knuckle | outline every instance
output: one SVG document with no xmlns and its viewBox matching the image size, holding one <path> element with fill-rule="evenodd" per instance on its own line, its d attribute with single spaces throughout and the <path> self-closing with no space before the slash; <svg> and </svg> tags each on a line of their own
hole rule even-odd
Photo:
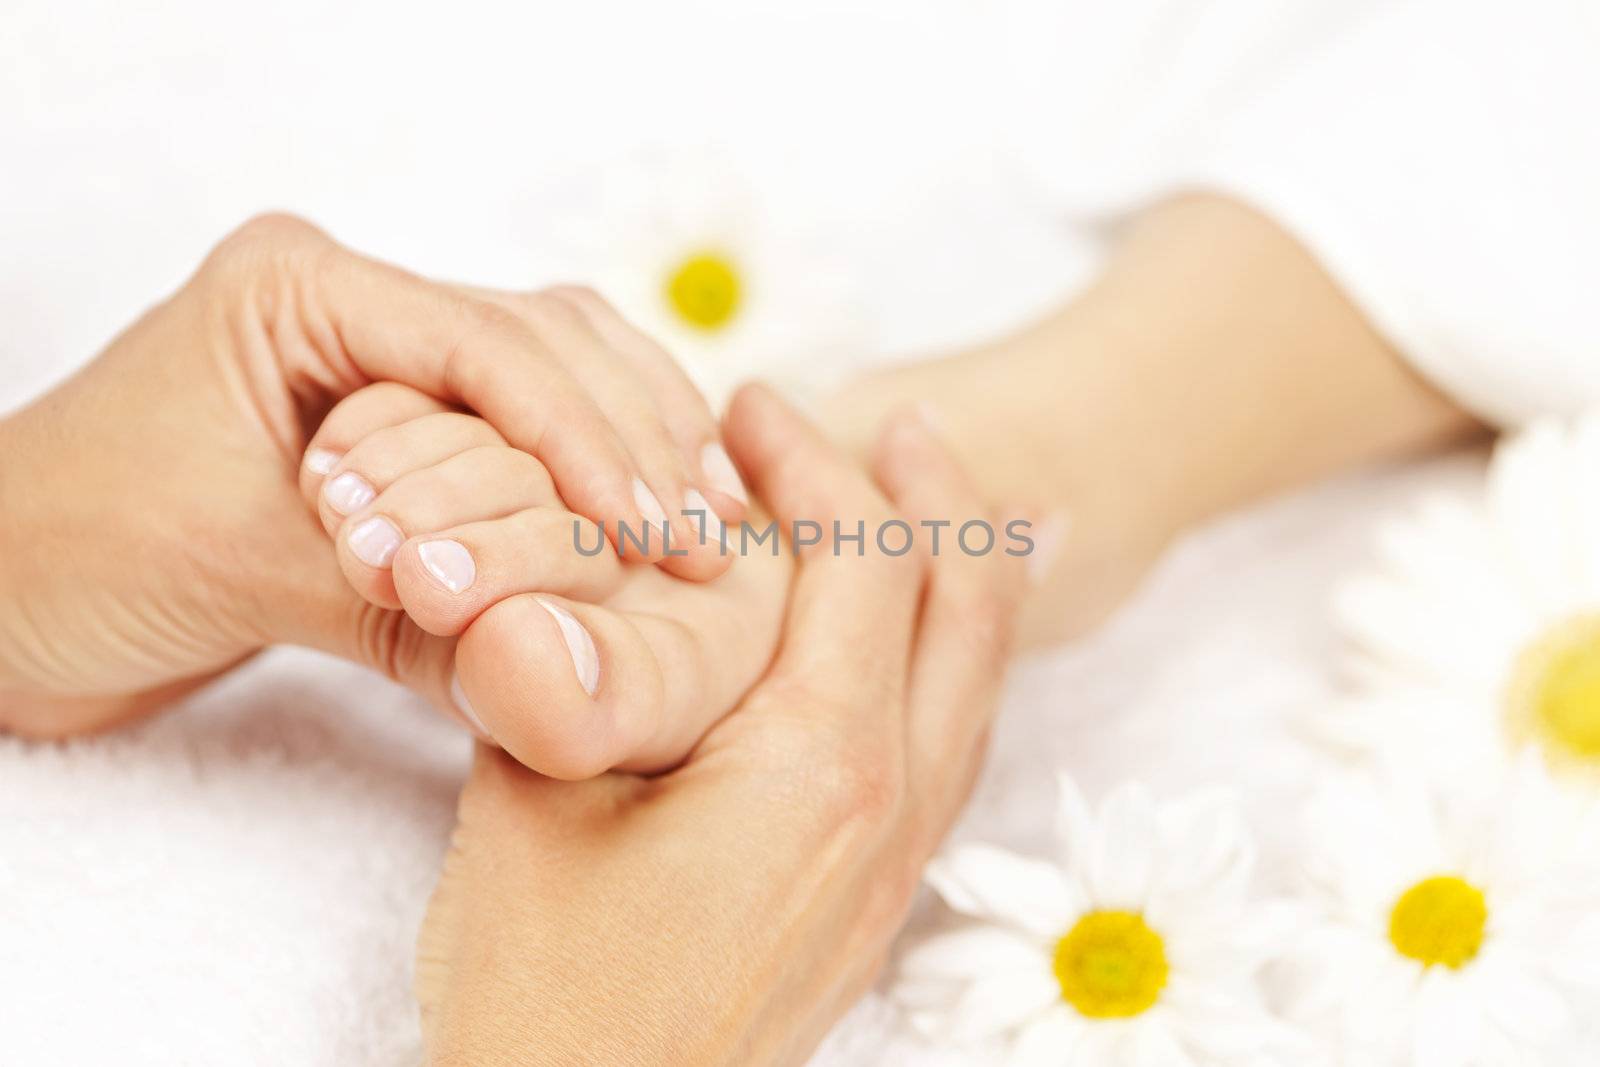
<svg viewBox="0 0 1600 1067">
<path fill-rule="evenodd" d="M 481 300 L 475 299 L 469 301 L 466 306 L 467 316 L 473 329 L 487 335 L 519 334 L 525 327 L 524 319 L 516 312 L 492 300 Z"/>
<path fill-rule="evenodd" d="M 449 411 L 426 415 L 410 424 L 402 424 L 392 429 L 398 437 L 415 433 L 419 436 L 445 441 L 458 441 L 469 447 L 503 444 L 503 438 L 488 422 L 479 416 L 463 412 Z"/>
<path fill-rule="evenodd" d="M 245 256 L 255 257 L 269 252 L 322 241 L 322 232 L 307 221 L 286 213 L 270 212 L 253 216 L 230 232 L 217 246 L 216 253 L 219 257 L 230 258 Z"/>
<path fill-rule="evenodd" d="M 905 794 L 905 779 L 902 761 L 895 747 L 833 736 L 814 744 L 805 763 L 807 791 L 832 824 L 860 823 L 871 826 L 881 826 L 893 821 L 898 814 Z"/>
<path fill-rule="evenodd" d="M 292 277 L 300 273 L 315 273 L 332 243 L 319 229 L 298 217 L 283 213 L 267 213 L 253 217 L 235 229 L 219 242 L 205 261 L 200 272 L 201 277 L 224 283 L 233 283 L 252 277 Z"/>
<path fill-rule="evenodd" d="M 545 290 L 521 295 L 517 301 L 517 308 L 525 322 L 537 332 L 552 331 L 569 332 L 582 326 L 585 322 L 582 313 L 576 305 L 549 290 Z"/>
<path fill-rule="evenodd" d="M 564 283 L 549 287 L 542 292 L 568 304 L 592 313 L 613 314 L 611 307 L 598 291 L 587 285 L 571 283 Z"/>
<path fill-rule="evenodd" d="M 234 231 L 231 238 L 243 240 L 299 240 L 322 237 L 322 232 L 308 221 L 290 213 L 278 211 L 268 211 L 256 215 L 247 220 Z"/>
</svg>

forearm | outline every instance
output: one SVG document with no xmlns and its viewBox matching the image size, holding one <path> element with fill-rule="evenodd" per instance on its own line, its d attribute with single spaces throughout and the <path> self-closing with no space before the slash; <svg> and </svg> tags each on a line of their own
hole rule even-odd
<svg viewBox="0 0 1600 1067">
<path fill-rule="evenodd" d="M 1070 517 L 1075 542 L 1093 551 L 1156 554 L 1174 535 L 1202 520 L 1263 495 L 1368 462 L 1419 452 L 1473 434 L 1475 422 L 1415 376 L 1300 246 L 1266 219 L 1231 201 L 1197 195 L 1161 205 L 1131 226 L 1096 285 L 1055 314 L 1012 338 L 969 353 L 879 375 L 852 385 L 831 412 L 837 433 L 859 441 L 887 410 L 919 400 L 933 405 L 949 439 L 994 502 L 1026 504 Z"/>
</svg>

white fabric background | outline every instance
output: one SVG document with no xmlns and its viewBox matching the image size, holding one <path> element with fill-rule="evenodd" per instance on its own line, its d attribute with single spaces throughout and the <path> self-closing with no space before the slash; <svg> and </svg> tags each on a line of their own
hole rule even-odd
<svg viewBox="0 0 1600 1067">
<path fill-rule="evenodd" d="M 225 230 L 266 207 L 302 212 L 357 247 L 429 273 L 515 287 L 556 280 L 565 268 L 548 243 L 563 184 L 640 146 L 715 144 L 739 160 L 785 210 L 813 220 L 859 267 L 888 346 L 883 358 L 956 344 L 1018 321 L 1083 281 L 1095 261 L 1093 234 L 1057 223 L 1060 206 L 1107 209 L 1173 162 L 1139 150 L 1129 124 L 1157 139 L 1176 107 L 1080 36 L 1056 64 L 1103 83 L 1097 95 L 1017 78 L 1015 21 L 978 0 L 816 0 L 806 6 L 720 2 L 396 6 L 392 4 L 138 5 L 10 0 L 0 29 L 0 411 L 31 397 L 90 356 L 145 306 L 178 284 Z M 412 699 L 355 668 L 285 649 L 271 654 L 159 721 L 116 737 L 59 747 L 0 742 L 0 1064 L 393 1064 L 417 1057 L 416 1023 L 408 992 L 412 938 L 446 837 L 467 744 Z M 1291 855 L 1281 799 L 1302 778 L 1303 756 L 1289 728 L 1295 708 L 1330 692 L 1333 644 L 1324 609 L 1329 583 L 1362 555 L 1369 518 L 1419 487 L 1466 476 L 1470 457 L 1326 486 L 1202 533 L 1175 555 L 1131 608 L 1093 640 L 1019 669 L 986 779 L 963 832 L 1026 845 L 1045 833 L 1053 768 L 1068 767 L 1095 793 L 1132 774 L 1164 794 L 1198 783 L 1236 784 L 1277 860 Z M 894 1020 L 869 1000 L 822 1055 L 835 1064 L 960 1062 L 954 1055 L 904 1044 L 878 1049 Z M 1167 58 L 1147 50 L 1149 21 L 1117 27 L 1116 5 L 1073 6 L 1150 63 L 1190 56 L 1178 35 Z M 1087 190 L 1080 203 L 1017 177 L 1044 147 Z M 1290 43 L 1323 32 L 1315 17 L 1288 29 Z"/>
</svg>

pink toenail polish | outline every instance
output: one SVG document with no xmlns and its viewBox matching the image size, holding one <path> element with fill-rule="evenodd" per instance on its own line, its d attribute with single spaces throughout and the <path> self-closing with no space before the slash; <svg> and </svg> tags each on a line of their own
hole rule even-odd
<svg viewBox="0 0 1600 1067">
<path fill-rule="evenodd" d="M 381 516 L 374 516 L 356 525 L 350 532 L 347 539 L 351 552 L 364 563 L 375 568 L 388 568 L 394 554 L 404 539 L 399 529 L 387 519 Z"/>
<path fill-rule="evenodd" d="M 458 674 L 452 676 L 450 688 L 451 699 L 457 709 L 482 739 L 491 740 L 492 736 L 474 710 L 463 689 Z"/>
<path fill-rule="evenodd" d="M 374 499 L 375 493 L 371 485 L 355 473 L 347 471 L 325 485 L 324 496 L 332 509 L 342 515 L 347 515 L 364 507 Z"/>
<path fill-rule="evenodd" d="M 428 574 L 443 587 L 452 593 L 460 593 L 472 585 L 475 579 L 475 565 L 469 550 L 457 541 L 445 539 L 425 542 L 418 546 L 418 555 Z"/>
<path fill-rule="evenodd" d="M 306 453 L 304 459 L 304 466 L 311 472 L 318 475 L 326 475 L 336 466 L 340 457 L 340 453 L 320 448 L 313 448 Z"/>
<path fill-rule="evenodd" d="M 596 647 L 587 629 L 565 608 L 542 596 L 537 596 L 536 600 L 547 610 L 557 623 L 572 659 L 578 681 L 589 696 L 594 696 L 598 687 L 600 675 L 600 664 Z"/>
</svg>

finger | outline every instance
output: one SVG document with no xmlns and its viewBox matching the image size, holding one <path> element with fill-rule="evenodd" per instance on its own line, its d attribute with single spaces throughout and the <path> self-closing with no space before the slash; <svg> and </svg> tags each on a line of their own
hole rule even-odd
<svg viewBox="0 0 1600 1067">
<path fill-rule="evenodd" d="M 662 708 L 663 677 L 644 635 L 627 619 L 603 608 L 550 596 L 525 594 L 503 599 L 483 612 L 462 634 L 456 652 L 457 683 L 455 694 L 462 707 L 499 745 L 529 768 L 558 779 L 584 779 L 604 772 L 641 747 L 657 730 Z"/>
<path fill-rule="evenodd" d="M 396 589 L 392 568 L 396 555 L 407 542 L 466 524 L 496 520 L 530 508 L 556 508 L 554 514 L 594 527 L 561 508 L 552 482 L 539 461 L 517 449 L 502 445 L 474 448 L 455 454 L 432 466 L 403 474 L 367 505 L 345 518 L 334 536 L 341 568 L 356 592 L 369 602 L 392 609 L 405 606 Z M 459 632 L 459 625 L 441 628 L 428 616 L 414 619 L 432 633 L 453 634 Z M 538 545 L 522 545 L 522 552 L 543 552 Z M 615 557 L 602 537 L 606 557 Z M 552 550 L 562 547 L 551 541 Z"/>
<path fill-rule="evenodd" d="M 443 463 L 452 457 L 476 449 L 505 447 L 505 442 L 489 423 L 475 416 L 454 412 L 428 414 L 408 422 L 374 431 L 349 448 L 332 467 L 317 497 L 317 511 L 329 536 L 335 535 L 348 517 L 367 510 L 377 497 L 407 474 Z"/>
<path fill-rule="evenodd" d="M 578 308 L 601 338 L 628 361 L 655 397 L 668 432 L 686 458 L 689 470 L 697 472 L 699 486 L 725 522 L 736 522 L 743 519 L 749 496 L 739 474 L 721 442 L 721 434 L 708 404 L 682 367 L 661 345 L 631 324 L 593 290 L 582 286 L 557 286 L 548 291 Z"/>
<path fill-rule="evenodd" d="M 550 593 L 591 602 L 601 600 L 614 591 L 623 578 L 623 567 L 594 524 L 559 507 L 535 507 L 496 519 L 446 528 L 407 541 L 394 556 L 392 575 L 399 601 L 414 620 L 431 633 L 450 635 L 459 633 L 496 602 L 523 593 Z"/>
<path fill-rule="evenodd" d="M 638 508 L 659 530 L 661 521 L 670 522 L 670 541 L 631 538 L 618 529 L 615 543 L 627 558 L 657 561 L 670 573 L 694 581 L 708 580 L 728 570 L 733 557 L 719 550 L 717 537 L 703 537 L 695 512 L 715 517 L 717 509 L 701 492 L 686 456 L 668 432 L 662 408 L 635 367 L 605 342 L 578 305 L 549 291 L 522 293 L 470 290 L 524 318 L 564 363 L 610 422 L 643 479 L 636 489 Z"/>
<path fill-rule="evenodd" d="M 862 471 L 835 451 L 810 424 L 767 388 L 752 385 L 739 391 L 729 408 L 726 437 L 736 458 L 751 476 L 752 485 L 802 554 L 795 585 L 782 649 L 774 671 L 804 680 L 809 690 L 840 711 L 859 709 L 865 697 L 885 706 L 897 706 L 903 687 L 921 580 L 921 563 L 911 554 L 895 555 L 878 550 L 875 534 L 897 516 Z M 835 538 L 835 530 L 848 536 L 863 535 L 860 544 Z"/>
<path fill-rule="evenodd" d="M 303 456 L 298 478 L 301 495 L 311 510 L 316 512 L 318 495 L 325 479 L 351 447 L 375 431 L 407 422 L 424 415 L 450 411 L 449 405 L 409 386 L 391 382 L 380 382 L 358 390 L 343 399 L 329 412 L 313 435 Z"/>
<path fill-rule="evenodd" d="M 645 519 L 634 495 L 638 472 L 612 426 L 588 394 L 525 319 L 497 305 L 357 255 L 328 242 L 316 258 L 315 286 L 331 337 L 365 380 L 395 380 L 483 415 L 509 442 L 544 461 L 569 508 L 611 529 L 618 520 L 640 523 Z"/>
<path fill-rule="evenodd" d="M 919 417 L 909 412 L 892 419 L 876 450 L 873 466 L 879 480 L 903 514 L 922 533 L 931 564 L 908 688 L 908 783 L 926 792 L 917 809 L 929 815 L 931 832 L 941 836 L 969 791 L 999 694 L 1025 580 L 1024 559 L 1018 553 L 1023 546 L 1007 522 L 993 519 L 965 472 Z"/>
</svg>

